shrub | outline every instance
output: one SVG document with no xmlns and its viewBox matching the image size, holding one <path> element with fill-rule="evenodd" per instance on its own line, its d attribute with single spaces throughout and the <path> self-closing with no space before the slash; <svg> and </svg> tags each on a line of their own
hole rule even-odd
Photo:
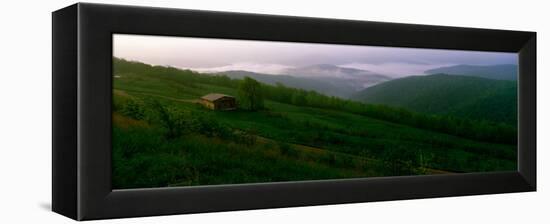
<svg viewBox="0 0 550 224">
<path fill-rule="evenodd" d="M 197 113 L 193 113 L 191 117 L 192 117 L 191 126 L 190 128 L 195 132 L 206 135 L 206 136 L 213 137 L 227 138 L 231 136 L 231 132 L 230 129 L 220 124 L 214 117 Z"/>
<path fill-rule="evenodd" d="M 149 102 L 149 108 L 151 108 L 152 112 L 148 118 L 151 121 L 149 122 L 154 124 L 159 123 L 165 130 L 165 138 L 172 139 L 180 136 L 186 131 L 187 131 L 190 124 L 189 114 L 186 112 L 178 109 L 174 107 L 166 106 L 162 104 L 155 100 Z"/>
<path fill-rule="evenodd" d="M 127 99 L 126 102 L 121 105 L 120 112 L 124 115 L 131 118 L 138 120 L 143 120 L 145 116 L 145 110 L 143 105 L 137 101 L 136 101 L 132 99 Z"/>
<path fill-rule="evenodd" d="M 332 153 L 328 153 L 323 157 L 322 158 L 322 162 L 323 162 L 329 165 L 334 166 L 336 163 L 336 156 Z"/>
<path fill-rule="evenodd" d="M 234 134 L 234 138 L 235 142 L 249 146 L 254 145 L 256 142 L 256 136 L 252 134 L 245 132 L 235 132 Z"/>
<path fill-rule="evenodd" d="M 279 142 L 278 145 L 280 151 L 282 155 L 283 155 L 291 157 L 297 156 L 298 152 L 289 144 L 284 142 Z"/>
</svg>

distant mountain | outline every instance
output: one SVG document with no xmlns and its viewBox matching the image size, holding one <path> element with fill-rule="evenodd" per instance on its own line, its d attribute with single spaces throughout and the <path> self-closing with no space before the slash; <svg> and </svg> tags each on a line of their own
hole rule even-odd
<svg viewBox="0 0 550 224">
<path fill-rule="evenodd" d="M 333 80 L 325 78 L 319 78 L 307 77 L 309 78 L 296 77 L 288 75 L 271 75 L 239 70 L 232 70 L 234 71 L 229 71 L 214 73 L 218 75 L 225 75 L 234 79 L 241 79 L 247 76 L 265 84 L 275 85 L 279 83 L 289 87 L 297 88 L 307 90 L 313 90 L 323 94 L 345 98 L 347 98 L 356 92 L 347 80 L 339 80 L 335 79 Z"/>
<path fill-rule="evenodd" d="M 287 69 L 283 73 L 293 76 L 302 77 L 309 77 L 318 79 L 322 79 L 326 81 L 333 82 L 339 82 L 343 80 L 347 80 L 348 85 L 352 86 L 356 90 L 360 90 L 365 88 L 371 86 L 390 80 L 391 78 L 387 76 L 375 73 L 370 71 L 351 68 L 346 68 L 328 64 L 319 64 L 317 65 L 313 65 L 302 67 Z"/>
<path fill-rule="evenodd" d="M 491 79 L 504 80 L 517 80 L 518 69 L 517 65 L 507 64 L 501 65 L 480 66 L 472 65 L 460 65 L 445 67 L 438 68 L 425 71 L 426 74 L 446 74 L 457 75 L 472 76 Z"/>
<path fill-rule="evenodd" d="M 517 82 L 513 81 L 496 80 L 466 76 L 440 74 L 421 76 L 411 76 L 393 80 L 371 87 L 359 92 L 350 98 L 358 101 L 377 104 L 381 104 L 406 108 L 414 111 L 433 114 L 450 115 L 467 118 L 477 119 L 482 119 L 512 124 L 516 124 L 517 118 Z"/>
<path fill-rule="evenodd" d="M 313 90 L 326 95 L 335 96 L 343 98 L 348 98 L 356 92 L 373 85 L 390 80 L 389 77 L 364 70 L 349 68 L 344 68 L 333 65 L 324 64 L 295 68 L 285 70 L 282 75 L 275 75 L 258 73 L 240 70 L 236 70 L 213 73 L 220 75 L 225 75 L 231 78 L 241 79 L 247 76 L 255 79 L 261 82 L 272 85 L 279 83 L 289 87 L 298 88 L 306 90 Z"/>
</svg>

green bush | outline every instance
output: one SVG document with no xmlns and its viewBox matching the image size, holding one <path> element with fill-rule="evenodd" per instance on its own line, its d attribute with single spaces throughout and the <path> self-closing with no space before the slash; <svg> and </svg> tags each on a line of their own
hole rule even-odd
<svg viewBox="0 0 550 224">
<path fill-rule="evenodd" d="M 144 105 L 135 100 L 131 99 L 127 99 L 121 106 L 120 111 L 122 114 L 126 116 L 137 120 L 141 120 L 145 118 L 145 112 Z"/>
<path fill-rule="evenodd" d="M 332 166 L 336 165 L 336 161 L 337 162 L 335 154 L 331 153 L 326 154 L 323 158 L 322 156 L 322 162 L 327 164 L 331 166 Z"/>
<path fill-rule="evenodd" d="M 284 142 L 278 142 L 278 146 L 281 154 L 285 156 L 291 157 L 295 157 L 298 155 L 298 151 L 292 147 L 293 146 L 289 144 Z"/>
<path fill-rule="evenodd" d="M 232 133 L 230 129 L 219 122 L 213 116 L 202 114 L 197 113 L 193 113 L 191 117 L 192 119 L 190 122 L 190 128 L 195 132 L 205 135 L 209 137 L 214 137 L 227 138 L 232 137 Z"/>
<path fill-rule="evenodd" d="M 251 146 L 255 144 L 257 139 L 255 135 L 252 134 L 247 132 L 234 132 L 233 134 L 233 138 L 235 142 L 241 144 L 249 146 Z"/>
</svg>

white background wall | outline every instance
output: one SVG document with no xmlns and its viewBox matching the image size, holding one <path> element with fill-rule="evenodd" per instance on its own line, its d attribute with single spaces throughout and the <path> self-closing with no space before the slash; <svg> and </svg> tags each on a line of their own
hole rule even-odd
<svg viewBox="0 0 550 224">
<path fill-rule="evenodd" d="M 246 0 L 144 1 L 114 1 L 90 1 L 106 3 L 244 12 L 394 22 L 534 31 L 538 31 L 538 115 L 538 158 L 539 184 L 537 193 L 524 193 L 384 202 L 231 212 L 96 221 L 100 223 L 301 223 L 446 223 L 546 223 L 550 220 L 548 210 L 550 199 L 548 171 L 550 160 L 548 150 L 550 139 L 546 132 L 550 126 L 549 121 L 550 103 L 546 100 L 550 95 L 550 64 L 549 57 L 550 25 L 544 21 L 550 19 L 545 1 L 481 1 L 477 0 L 443 1 L 406 1 L 382 0 L 374 2 L 362 1 L 350 1 Z M 2 1 L 0 12 L 0 172 L 0 223 L 68 223 L 73 221 L 49 211 L 51 201 L 51 12 L 75 2 L 58 0 L 42 1 L 11 1 Z"/>
</svg>

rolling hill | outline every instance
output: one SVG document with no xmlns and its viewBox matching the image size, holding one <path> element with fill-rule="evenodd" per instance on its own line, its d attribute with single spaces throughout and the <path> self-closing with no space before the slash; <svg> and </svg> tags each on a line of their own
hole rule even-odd
<svg viewBox="0 0 550 224">
<path fill-rule="evenodd" d="M 341 97 L 346 98 L 356 92 L 353 86 L 354 83 L 344 79 L 332 78 L 323 78 L 299 77 L 287 75 L 276 75 L 264 74 L 247 71 L 237 70 L 227 71 L 214 74 L 219 75 L 224 75 L 234 79 L 242 79 L 247 76 L 266 84 L 275 85 L 279 83 L 289 87 L 308 90 L 313 90 L 326 95 Z"/>
<path fill-rule="evenodd" d="M 391 78 L 387 76 L 370 71 L 352 68 L 346 68 L 333 65 L 329 64 L 316 64 L 318 65 L 313 65 L 289 69 L 287 69 L 284 73 L 292 76 L 305 77 L 309 77 L 330 82 L 345 81 L 355 90 L 361 90 L 367 87 L 371 86 L 390 80 Z"/>
<path fill-rule="evenodd" d="M 513 81 L 494 80 L 482 78 L 455 75 L 435 74 L 436 75 L 418 76 L 412 76 L 386 82 L 366 89 L 354 95 L 352 98 L 359 101 L 369 103 L 401 107 L 418 112 L 445 115 L 450 115 L 477 120 L 486 120 L 506 123 L 515 125 L 517 120 L 517 83 Z"/>
<path fill-rule="evenodd" d="M 266 84 L 275 85 L 279 83 L 289 87 L 307 90 L 312 90 L 326 95 L 344 98 L 348 98 L 357 92 L 365 88 L 390 80 L 392 78 L 364 70 L 340 67 L 328 64 L 319 64 L 289 69 L 285 70 L 284 74 L 276 75 L 259 73 L 241 70 L 234 70 L 219 72 L 210 74 L 219 75 L 224 75 L 234 79 L 241 79 L 247 76 Z"/>
<path fill-rule="evenodd" d="M 458 75 L 471 76 L 491 79 L 502 80 L 517 80 L 518 69 L 517 65 L 507 64 L 501 65 L 478 66 L 474 65 L 460 65 L 445 67 L 438 68 L 425 71 L 425 74 L 443 74 Z"/>
<path fill-rule="evenodd" d="M 236 96 L 237 104 L 241 99 L 238 92 L 243 80 L 194 72 L 170 67 L 156 66 L 113 58 L 113 121 L 112 144 L 113 189 L 228 184 L 353 178 L 385 176 L 437 174 L 453 172 L 475 172 L 516 170 L 517 147 L 512 136 L 517 136 L 516 128 L 505 125 L 484 124 L 453 119 L 439 119 L 390 107 L 366 104 L 287 87 L 262 84 L 265 109 L 254 111 L 239 108 L 229 111 L 219 111 L 211 110 L 197 103 L 204 94 L 217 93 Z"/>
</svg>

